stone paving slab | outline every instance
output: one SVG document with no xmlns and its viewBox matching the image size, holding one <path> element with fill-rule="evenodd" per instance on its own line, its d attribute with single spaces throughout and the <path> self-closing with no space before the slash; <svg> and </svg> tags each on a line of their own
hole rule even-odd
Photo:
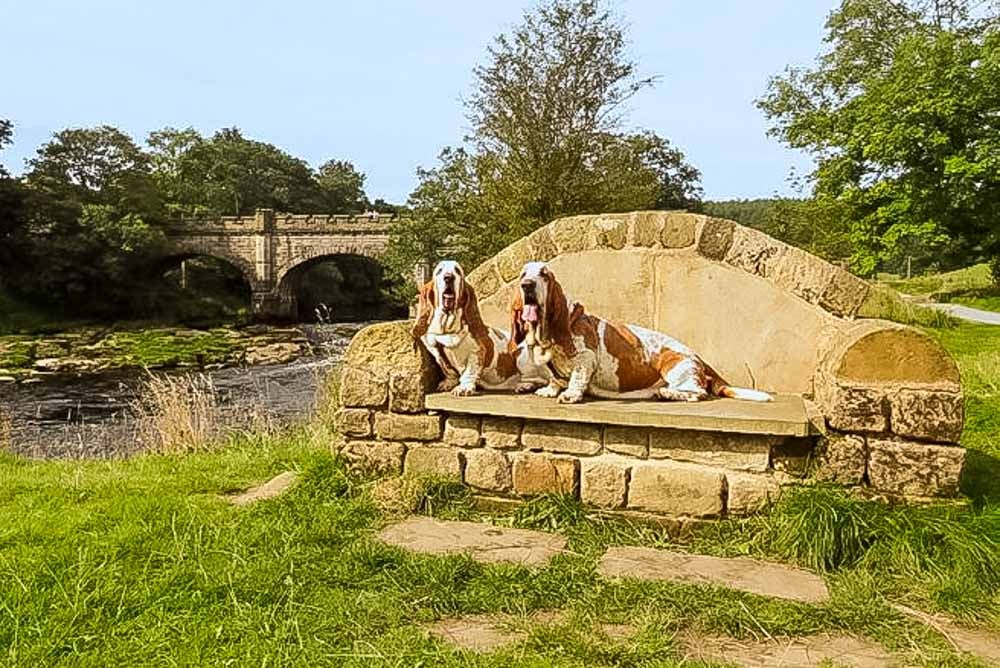
<svg viewBox="0 0 1000 668">
<path fill-rule="evenodd" d="M 760 640 L 741 640 L 719 636 L 690 636 L 683 638 L 682 643 L 689 659 L 733 663 L 746 668 L 803 668 L 823 665 L 850 666 L 854 668 L 886 668 L 899 665 L 888 652 L 873 642 L 852 636 L 821 634 L 816 636 Z"/>
<path fill-rule="evenodd" d="M 481 653 L 490 652 L 504 645 L 524 639 L 525 634 L 505 629 L 501 623 L 501 619 L 493 615 L 472 615 L 468 616 L 442 619 L 426 627 L 431 635 L 459 648 L 466 649 Z"/>
<path fill-rule="evenodd" d="M 566 537 L 538 531 L 500 527 L 483 523 L 455 521 L 444 521 L 422 516 L 415 516 L 388 527 L 379 533 L 379 538 L 386 543 L 416 552 L 441 555 L 467 553 L 475 560 L 485 563 L 505 562 L 530 566 L 543 566 L 555 555 L 566 551 Z"/>
<path fill-rule="evenodd" d="M 666 580 L 686 583 L 719 585 L 760 595 L 808 603 L 821 603 L 830 597 L 823 579 L 813 573 L 783 565 L 742 558 L 723 558 L 674 552 L 649 548 L 629 547 L 610 547 L 600 559 L 598 571 L 604 577 L 632 577 L 647 580 Z"/>
<path fill-rule="evenodd" d="M 596 399 L 590 398 L 579 404 L 558 404 L 555 400 L 531 395 L 488 393 L 470 397 L 455 397 L 448 393 L 437 393 L 425 397 L 426 409 L 455 413 L 630 426 L 789 436 L 807 436 L 811 433 L 803 399 L 798 395 L 774 395 L 774 401 L 764 403 L 721 398 L 700 402 L 679 402 Z"/>
<path fill-rule="evenodd" d="M 297 478 L 297 474 L 293 471 L 286 471 L 258 486 L 249 489 L 241 493 L 224 497 L 228 501 L 234 505 L 243 506 L 259 501 L 275 498 L 283 493 L 293 485 Z"/>
</svg>

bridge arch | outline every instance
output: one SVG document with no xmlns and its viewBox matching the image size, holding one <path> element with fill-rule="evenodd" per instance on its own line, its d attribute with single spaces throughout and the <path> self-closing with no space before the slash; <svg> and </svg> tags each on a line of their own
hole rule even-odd
<svg viewBox="0 0 1000 668">
<path fill-rule="evenodd" d="M 328 252 L 316 253 L 284 269 L 277 277 L 275 291 L 280 297 L 288 314 L 307 320 L 322 313 L 337 320 L 366 320 L 406 316 L 406 309 L 387 300 L 384 290 L 386 284 L 384 268 L 376 253 Z"/>
</svg>

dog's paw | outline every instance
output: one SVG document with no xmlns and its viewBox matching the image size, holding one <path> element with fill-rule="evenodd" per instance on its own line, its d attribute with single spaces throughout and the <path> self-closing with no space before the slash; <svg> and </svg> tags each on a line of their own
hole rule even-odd
<svg viewBox="0 0 1000 668">
<path fill-rule="evenodd" d="M 583 393 L 574 391 L 566 390 L 559 395 L 557 399 L 558 403 L 578 403 L 582 401 L 583 397 Z"/>
<path fill-rule="evenodd" d="M 518 384 L 515 388 L 515 393 L 519 394 L 523 394 L 530 393 L 536 390 L 538 386 L 537 384 L 528 382 L 523 382 Z"/>
<path fill-rule="evenodd" d="M 559 394 L 559 388 L 547 385 L 542 387 L 535 391 L 535 395 L 547 398 L 556 398 Z"/>
<path fill-rule="evenodd" d="M 457 397 L 472 396 L 476 393 L 476 389 L 475 385 L 467 384 L 459 384 L 451 390 L 451 394 Z"/>
<path fill-rule="evenodd" d="M 446 378 L 438 384 L 437 389 L 440 392 L 449 392 L 456 388 L 459 384 L 459 379 Z"/>
</svg>

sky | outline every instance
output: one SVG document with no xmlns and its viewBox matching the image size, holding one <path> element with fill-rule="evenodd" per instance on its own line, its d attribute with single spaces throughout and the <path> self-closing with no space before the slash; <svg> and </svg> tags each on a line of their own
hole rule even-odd
<svg viewBox="0 0 1000 668">
<path fill-rule="evenodd" d="M 248 137 L 272 143 L 316 166 L 331 158 L 350 160 L 366 177 L 367 195 L 402 204 L 415 186 L 417 166 L 432 168 L 442 147 L 458 144 L 468 129 L 461 99 L 471 91 L 473 66 L 484 62 L 491 38 L 513 27 L 533 1 L 377 0 L 350 2 L 330 0 L 145 0 L 0 0 L 0 61 L 5 64 L 0 91 L 0 116 L 15 122 L 15 143 L 0 154 L 0 163 L 15 173 L 57 129 L 111 124 L 143 141 L 151 129 L 192 126 L 207 135 L 222 127 L 238 126 Z M 792 167 L 802 174 L 811 168 L 807 157 L 766 136 L 767 122 L 753 102 L 765 92 L 768 78 L 790 65 L 809 65 L 821 48 L 824 21 L 836 0 L 612 0 L 611 7 L 628 27 L 631 54 L 643 75 L 657 75 L 659 83 L 630 100 L 628 127 L 653 130 L 673 142 L 701 172 L 706 199 L 752 198 L 791 193 L 786 180 Z"/>
</svg>

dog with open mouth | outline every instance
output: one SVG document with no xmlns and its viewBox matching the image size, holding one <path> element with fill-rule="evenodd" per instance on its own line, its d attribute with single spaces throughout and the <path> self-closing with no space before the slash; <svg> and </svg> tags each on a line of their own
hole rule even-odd
<svg viewBox="0 0 1000 668">
<path fill-rule="evenodd" d="M 471 285 L 466 282 L 464 271 L 459 263 L 451 260 L 443 260 L 436 265 L 431 280 L 424 285 L 420 292 L 417 318 L 412 331 L 414 338 L 420 340 L 434 358 L 444 375 L 444 379 L 438 386 L 438 391 L 450 391 L 457 396 L 471 396 L 480 388 L 490 390 L 505 390 L 529 387 L 533 389 L 549 382 L 547 369 L 532 364 L 527 349 L 513 345 L 505 332 L 486 326 L 480 315 L 476 293 Z"/>
<path fill-rule="evenodd" d="M 713 397 L 725 397 L 754 401 L 771 401 L 772 397 L 765 392 L 730 386 L 690 348 L 665 334 L 634 325 L 613 322 L 586 313 L 583 305 L 568 299 L 551 269 L 543 262 L 529 262 L 523 267 L 518 288 L 511 306 L 511 335 L 514 342 L 527 348 L 534 363 L 549 368 L 551 381 L 536 391 L 539 396 L 557 397 L 560 403 L 578 403 L 586 394 L 606 398 L 658 398 L 674 401 L 697 401 Z"/>
</svg>

